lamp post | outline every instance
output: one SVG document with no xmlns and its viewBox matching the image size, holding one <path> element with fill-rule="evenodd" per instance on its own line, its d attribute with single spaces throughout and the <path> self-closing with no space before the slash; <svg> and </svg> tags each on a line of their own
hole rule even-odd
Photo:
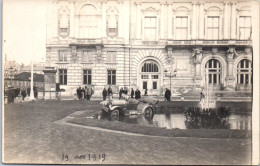
<svg viewBox="0 0 260 166">
<path fill-rule="evenodd" d="M 35 99 L 34 96 L 33 81 L 33 71 L 34 73 L 33 68 L 33 58 L 34 50 L 32 49 L 34 49 L 33 45 L 34 47 L 33 42 L 33 33 L 34 27 L 32 26 L 30 30 L 31 30 L 31 74 L 30 89 L 30 98 L 28 99 L 33 100 Z"/>
<path fill-rule="evenodd" d="M 177 74 L 177 72 L 176 68 L 172 73 L 172 71 L 171 69 L 168 74 L 168 70 L 166 68 L 164 71 L 165 72 L 165 76 L 170 78 L 170 92 L 171 90 L 171 80 L 174 76 L 175 78 Z"/>
</svg>

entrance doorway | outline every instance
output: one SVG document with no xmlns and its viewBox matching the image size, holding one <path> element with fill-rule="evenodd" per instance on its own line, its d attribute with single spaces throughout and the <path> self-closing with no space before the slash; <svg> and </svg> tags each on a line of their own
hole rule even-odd
<svg viewBox="0 0 260 166">
<path fill-rule="evenodd" d="M 159 91 L 159 86 L 160 80 L 159 82 L 160 77 L 158 64 L 154 61 L 152 60 L 148 60 L 143 63 L 140 74 L 141 80 L 141 91 L 143 96 L 145 91 L 147 88 L 148 95 L 157 95 Z"/>
</svg>

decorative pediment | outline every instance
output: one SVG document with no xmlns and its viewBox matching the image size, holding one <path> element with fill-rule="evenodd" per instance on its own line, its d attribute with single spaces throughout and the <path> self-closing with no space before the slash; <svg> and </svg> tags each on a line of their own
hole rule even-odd
<svg viewBox="0 0 260 166">
<path fill-rule="evenodd" d="M 184 6 L 181 6 L 173 9 L 173 13 L 176 15 L 183 15 L 181 16 L 186 15 L 190 15 L 190 9 Z"/>
<path fill-rule="evenodd" d="M 145 9 L 142 9 L 143 14 L 146 15 L 150 15 L 155 16 L 153 15 L 158 15 L 158 14 L 160 10 L 158 9 L 157 11 L 157 9 L 153 7 L 149 7 Z"/>
</svg>

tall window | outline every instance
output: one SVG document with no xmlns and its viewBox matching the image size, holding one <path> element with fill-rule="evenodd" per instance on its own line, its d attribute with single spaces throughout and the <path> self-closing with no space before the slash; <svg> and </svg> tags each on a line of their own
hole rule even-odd
<svg viewBox="0 0 260 166">
<path fill-rule="evenodd" d="M 251 37 L 251 17 L 249 16 L 240 16 L 239 19 L 239 39 L 246 40 L 250 39 Z"/>
<path fill-rule="evenodd" d="M 237 66 L 237 84 L 252 84 L 252 65 L 250 61 L 246 59 L 242 59 L 244 60 L 241 60 Z"/>
<path fill-rule="evenodd" d="M 67 51 L 63 50 L 59 51 L 59 61 L 63 61 L 66 62 L 67 60 Z"/>
<path fill-rule="evenodd" d="M 114 63 L 116 62 L 117 54 L 115 51 L 108 51 L 107 54 L 107 62 Z"/>
<path fill-rule="evenodd" d="M 92 62 L 92 55 L 90 51 L 83 51 L 83 55 L 82 60 L 84 62 Z"/>
<path fill-rule="evenodd" d="M 216 40 L 219 39 L 219 17 L 217 16 L 208 16 L 207 21 L 207 35 L 208 39 Z"/>
<path fill-rule="evenodd" d="M 83 70 L 83 84 L 91 84 L 92 79 L 91 70 Z"/>
<path fill-rule="evenodd" d="M 112 85 L 110 84 L 115 85 L 116 83 L 116 70 L 108 70 L 107 73 L 107 80 L 109 85 Z"/>
<path fill-rule="evenodd" d="M 177 16 L 176 19 L 176 39 L 179 40 L 183 39 L 184 40 L 188 38 L 188 17 L 184 17 L 180 16 L 182 17 Z"/>
<path fill-rule="evenodd" d="M 60 85 L 67 85 L 67 69 L 59 69 L 59 81 Z"/>
<path fill-rule="evenodd" d="M 145 17 L 144 20 L 144 40 L 147 41 L 155 41 L 156 39 L 156 17 Z"/>
<path fill-rule="evenodd" d="M 90 5 L 85 5 L 80 11 L 80 37 L 85 38 L 96 38 L 98 35 L 98 15 L 97 10 L 94 6 Z"/>
<path fill-rule="evenodd" d="M 206 70 L 208 70 L 208 75 L 206 75 L 207 80 L 209 84 L 220 84 L 221 80 L 221 66 L 218 60 L 214 59 L 212 59 L 208 61 L 205 66 Z"/>
</svg>

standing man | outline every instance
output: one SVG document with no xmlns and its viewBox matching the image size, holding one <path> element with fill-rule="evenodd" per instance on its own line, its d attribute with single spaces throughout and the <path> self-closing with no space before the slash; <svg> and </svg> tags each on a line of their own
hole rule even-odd
<svg viewBox="0 0 260 166">
<path fill-rule="evenodd" d="M 84 99 L 87 100 L 87 86 L 85 86 L 85 92 Z"/>
<path fill-rule="evenodd" d="M 79 88 L 81 87 L 77 88 L 76 92 L 79 100 L 80 100 L 80 89 L 82 88 Z"/>
<path fill-rule="evenodd" d="M 88 86 L 87 88 L 86 92 L 87 90 L 86 96 L 86 100 L 90 100 L 91 90 Z"/>
<path fill-rule="evenodd" d="M 147 92 L 148 90 L 149 89 L 145 89 L 145 94 L 143 95 L 148 96 Z"/>
<path fill-rule="evenodd" d="M 84 95 L 85 93 L 84 85 L 81 89 L 81 100 L 84 100 L 84 96 L 86 95 Z"/>
<path fill-rule="evenodd" d="M 27 96 L 30 96 L 30 92 L 31 90 L 29 86 L 27 89 Z"/>
<path fill-rule="evenodd" d="M 91 87 L 90 89 L 89 87 L 90 93 L 90 94 L 89 101 L 94 93 L 93 87 Z"/>
<path fill-rule="evenodd" d="M 171 92 L 170 91 L 167 87 L 166 89 L 165 94 L 165 99 L 166 101 L 170 101 Z"/>
<path fill-rule="evenodd" d="M 107 94 L 107 90 L 104 88 L 102 93 L 103 97 L 103 101 L 107 100 L 106 99 Z"/>
<path fill-rule="evenodd" d="M 138 88 L 135 92 L 135 99 L 140 99 L 141 97 L 141 93 Z"/>
<path fill-rule="evenodd" d="M 120 100 L 123 92 L 123 88 L 121 88 L 119 92 L 119 100 Z"/>
<path fill-rule="evenodd" d="M 21 92 L 22 98 L 23 101 L 26 96 L 26 90 L 23 88 Z"/>
<path fill-rule="evenodd" d="M 134 96 L 134 91 L 132 87 L 131 89 L 131 97 L 133 100 Z"/>
<path fill-rule="evenodd" d="M 200 94 L 200 101 L 204 100 L 205 99 L 205 95 L 203 89 L 202 90 Z"/>
<path fill-rule="evenodd" d="M 170 101 L 171 99 L 171 92 L 168 88 L 167 90 L 168 91 L 167 96 L 167 101 Z"/>
<path fill-rule="evenodd" d="M 109 101 L 113 100 L 112 99 L 113 94 L 111 86 L 109 86 L 107 93 L 108 93 Z"/>
</svg>

